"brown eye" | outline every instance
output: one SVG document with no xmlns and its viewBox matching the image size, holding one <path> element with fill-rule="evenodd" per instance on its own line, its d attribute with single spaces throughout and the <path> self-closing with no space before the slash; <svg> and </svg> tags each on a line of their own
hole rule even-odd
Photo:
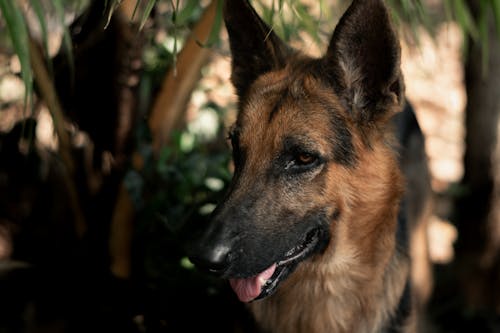
<svg viewBox="0 0 500 333">
<path fill-rule="evenodd" d="M 306 165 L 314 163 L 316 161 L 316 157 L 314 155 L 307 153 L 301 153 L 297 155 L 296 159 L 296 163 L 300 165 Z"/>
<path fill-rule="evenodd" d="M 285 142 L 285 151 L 281 155 L 279 161 L 279 167 L 289 171 L 290 174 L 294 174 L 296 175 L 310 171 L 323 165 L 326 161 L 324 157 L 313 147 L 305 145 L 299 145 L 294 142 L 291 142 L 292 144 Z"/>
</svg>

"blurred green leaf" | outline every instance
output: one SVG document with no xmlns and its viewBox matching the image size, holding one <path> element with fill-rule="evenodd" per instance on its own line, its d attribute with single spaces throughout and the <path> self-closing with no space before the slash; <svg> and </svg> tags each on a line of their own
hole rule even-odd
<svg viewBox="0 0 500 333">
<path fill-rule="evenodd" d="M 475 39 L 479 39 L 479 32 L 477 27 L 472 17 L 471 12 L 466 3 L 465 0 L 449 0 L 452 4 L 453 12 L 457 21 L 461 28 L 473 38 Z"/>
<path fill-rule="evenodd" d="M 304 30 L 313 38 L 316 43 L 320 44 L 321 40 L 318 33 L 319 27 L 319 21 L 311 16 L 308 11 L 305 5 L 299 3 L 293 7 L 296 14 L 299 19 L 300 24 L 300 28 Z"/>
<path fill-rule="evenodd" d="M 8 0 L 0 0 L 0 9 L 4 17 L 15 52 L 19 58 L 21 66 L 21 77 L 25 86 L 25 107 L 28 107 L 28 100 L 32 92 L 33 82 L 33 78 L 31 70 L 29 46 L 29 37 L 27 28 L 21 9 L 16 5 L 14 1 Z"/>
<path fill-rule="evenodd" d="M 206 44 L 209 46 L 213 45 L 218 39 L 223 20 L 222 15 L 222 11 L 223 1 L 218 1 L 217 5 L 216 14 L 213 25 Z"/>
<path fill-rule="evenodd" d="M 319 6 L 319 10 L 321 17 L 318 18 L 311 15 L 310 4 L 306 4 L 298 0 L 273 0 L 269 6 L 266 1 L 257 1 L 259 10 L 264 21 L 282 38 L 286 41 L 299 37 L 299 33 L 303 31 L 312 38 L 315 43 L 321 44 L 322 42 L 319 28 L 323 17 L 326 11 L 323 0 L 318 1 L 312 4 Z"/>
<path fill-rule="evenodd" d="M 479 38 L 481 43 L 482 51 L 482 74 L 484 78 L 487 75 L 489 59 L 489 54 L 488 50 L 489 46 L 489 14 L 488 16 L 489 7 L 486 1 L 480 1 L 480 15 L 478 20 L 479 34 Z"/>
<path fill-rule="evenodd" d="M 176 24 L 179 26 L 183 26 L 187 24 L 193 17 L 198 15 L 200 11 L 200 5 L 198 0 L 187 0 L 184 7 L 181 9 L 177 11 L 176 18 Z"/>
<path fill-rule="evenodd" d="M 105 6 L 107 13 L 107 21 L 105 27 L 106 28 L 107 28 L 110 22 L 111 18 L 114 13 L 116 9 L 121 4 L 122 0 L 105 0 Z M 137 0 L 136 7 L 137 9 L 137 4 L 138 6 L 140 0 Z M 135 9 L 134 12 L 135 14 Z"/>
<path fill-rule="evenodd" d="M 491 5 L 492 7 L 495 20 L 496 27 L 497 37 L 500 38 L 500 0 L 490 0 Z"/>
<path fill-rule="evenodd" d="M 142 15 L 141 22 L 140 20 L 139 30 L 142 30 L 147 20 L 151 13 L 152 9 L 153 9 L 156 2 L 156 0 L 148 0 L 148 2 L 144 11 Z"/>
<path fill-rule="evenodd" d="M 39 0 L 30 0 L 31 4 L 34 11 L 37 17 L 40 26 L 44 52 L 44 53 L 47 58 L 49 54 L 48 45 L 48 32 L 46 23 L 45 18 L 45 11 L 42 5 Z"/>
<path fill-rule="evenodd" d="M 136 16 L 137 11 L 139 7 L 140 1 L 142 0 L 136 0 L 136 4 L 135 4 L 131 19 L 132 20 L 134 20 Z"/>
<path fill-rule="evenodd" d="M 194 269 L 195 266 L 194 265 L 189 259 L 188 257 L 183 257 L 182 259 L 181 257 L 180 265 L 184 268 L 190 270 Z"/>
</svg>

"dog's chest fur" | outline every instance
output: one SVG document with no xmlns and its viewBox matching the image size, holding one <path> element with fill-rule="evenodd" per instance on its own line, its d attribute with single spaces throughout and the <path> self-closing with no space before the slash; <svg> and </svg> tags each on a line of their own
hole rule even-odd
<svg viewBox="0 0 500 333">
<path fill-rule="evenodd" d="M 398 273 L 390 272 L 384 276 L 382 283 L 366 276 L 366 269 L 362 267 L 354 268 L 352 264 L 339 262 L 337 267 L 331 265 L 329 270 L 324 272 L 317 271 L 313 265 L 303 265 L 299 270 L 308 272 L 310 274 L 300 274 L 302 281 L 294 281 L 292 276 L 276 294 L 267 299 L 250 304 L 251 311 L 264 332 L 275 333 L 340 332 L 348 333 L 353 332 L 367 333 L 378 332 L 388 332 L 393 329 L 403 332 L 411 328 L 411 321 L 406 322 L 407 327 L 390 328 L 386 327 L 392 316 L 387 310 L 397 307 L 400 300 L 401 287 L 405 288 L 406 274 L 402 274 L 401 270 L 408 271 L 409 267 L 405 258 L 398 258 L 397 254 L 391 259 L 394 263 L 388 270 L 397 269 Z"/>
</svg>

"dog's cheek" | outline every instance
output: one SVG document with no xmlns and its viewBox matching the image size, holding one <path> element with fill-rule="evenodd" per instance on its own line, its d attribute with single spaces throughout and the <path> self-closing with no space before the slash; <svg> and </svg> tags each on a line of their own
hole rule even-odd
<svg viewBox="0 0 500 333">
<path fill-rule="evenodd" d="M 343 215 L 349 204 L 350 199 L 354 196 L 352 189 L 347 179 L 346 175 L 350 174 L 349 168 L 348 168 L 332 163 L 324 173 L 323 178 L 323 185 L 321 191 L 315 201 L 319 203 L 324 207 L 325 207 L 327 216 L 329 216 L 331 220 L 338 220 Z"/>
</svg>

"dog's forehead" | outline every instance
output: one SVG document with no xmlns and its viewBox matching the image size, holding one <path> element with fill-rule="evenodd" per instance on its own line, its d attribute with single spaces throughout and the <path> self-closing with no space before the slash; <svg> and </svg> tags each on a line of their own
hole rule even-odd
<svg viewBox="0 0 500 333">
<path fill-rule="evenodd" d="M 340 117 L 344 118 L 345 114 L 339 101 L 332 92 L 331 87 L 326 87 L 323 83 L 308 72 L 298 72 L 285 68 L 285 69 L 268 73 L 261 76 L 253 83 L 247 96 L 240 106 L 238 118 L 238 123 L 245 131 L 258 132 L 264 128 L 275 125 L 280 125 L 276 130 L 282 129 L 285 125 L 287 133 L 296 129 L 308 130 L 307 124 L 326 124 Z"/>
<path fill-rule="evenodd" d="M 253 83 L 247 96 L 241 103 L 237 123 L 239 130 L 241 146 L 248 146 L 247 155 L 272 156 L 283 148 L 285 140 L 292 138 L 299 138 L 296 142 L 315 142 L 314 149 L 326 156 L 330 156 L 341 164 L 353 165 L 355 158 L 352 135 L 352 126 L 348 110 L 344 109 L 340 100 L 331 87 L 327 85 L 313 73 L 306 70 L 299 71 L 287 68 L 281 70 L 268 73 L 261 76 Z"/>
<path fill-rule="evenodd" d="M 240 113 L 240 120 L 245 123 L 262 122 L 264 121 L 269 122 L 278 111 L 284 111 L 290 113 L 296 113 L 299 108 L 308 102 L 304 96 L 309 95 L 308 89 L 304 83 L 307 78 L 305 75 L 291 75 L 290 70 L 284 69 L 283 70 L 275 71 L 262 75 L 252 84 L 248 94 L 241 106 Z"/>
<path fill-rule="evenodd" d="M 290 131 L 298 118 L 305 118 L 306 114 L 302 111 L 307 108 L 308 98 L 303 98 L 308 94 L 300 78 L 293 79 L 279 72 L 267 74 L 262 76 L 253 84 L 247 97 L 241 108 L 239 116 L 239 121 L 245 131 L 253 132 L 254 134 L 259 133 L 263 130 L 269 130 L 273 129 L 276 135 L 286 125 L 287 132 Z M 280 122 L 277 118 L 280 118 L 282 126 L 278 126 Z"/>
</svg>

